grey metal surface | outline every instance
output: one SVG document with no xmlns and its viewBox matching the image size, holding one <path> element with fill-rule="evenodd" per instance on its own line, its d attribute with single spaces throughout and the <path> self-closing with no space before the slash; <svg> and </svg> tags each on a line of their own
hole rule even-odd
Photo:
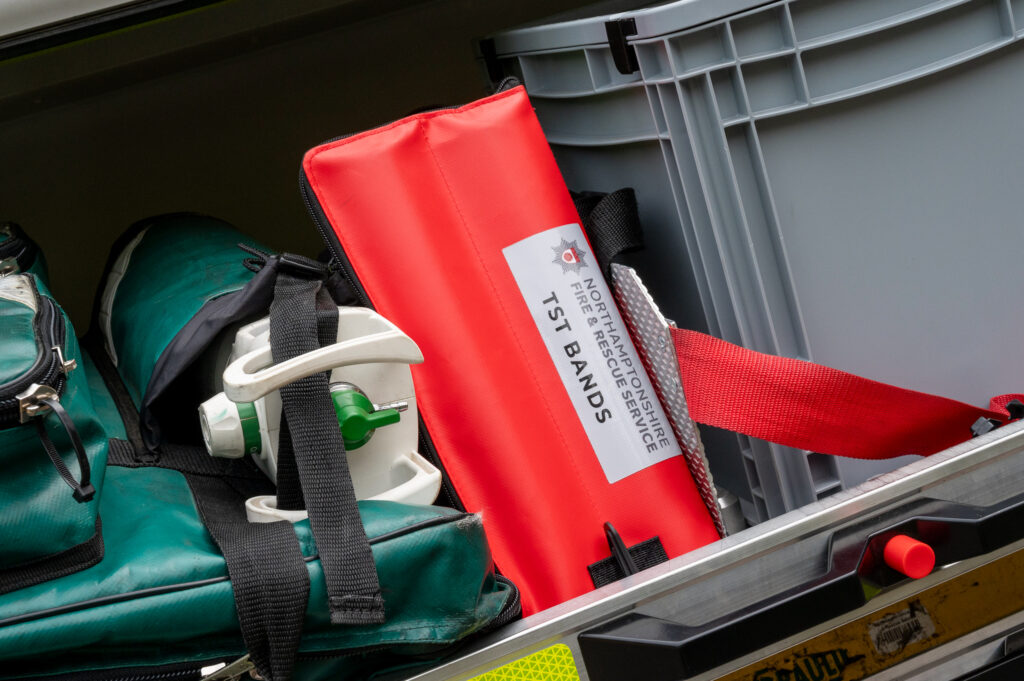
<svg viewBox="0 0 1024 681">
<path fill-rule="evenodd" d="M 807 359 L 886 382 L 978 404 L 1024 386 L 1024 365 L 1003 360 L 1014 356 L 1024 317 L 985 301 L 1017 287 L 1019 254 L 1024 250 L 1017 185 L 1024 172 L 1024 134 L 1017 121 L 1024 99 L 1019 77 L 1024 67 L 1024 2 L 1017 0 L 787 0 L 730 4 L 692 0 L 592 18 L 590 28 L 626 15 L 635 19 L 638 33 L 630 38 L 640 71 L 621 75 L 612 64 L 610 49 L 581 29 L 581 22 L 509 34 L 521 41 L 529 31 L 535 43 L 506 53 L 504 65 L 522 77 L 570 188 L 603 191 L 635 186 L 648 249 L 631 261 L 661 308 L 678 323 L 763 352 Z M 755 523 L 834 493 L 911 460 L 865 461 L 833 458 L 706 430 L 702 433 L 717 483 L 740 496 L 746 518 Z M 723 11 L 700 22 L 697 13 Z"/>
<path fill-rule="evenodd" d="M 578 632 L 630 611 L 697 625 L 730 613 L 818 576 L 824 572 L 828 534 L 870 513 L 881 512 L 919 497 L 944 498 L 953 495 L 968 503 L 993 503 L 1020 493 L 1019 481 L 1024 478 L 1024 423 L 1015 423 L 783 516 L 779 517 L 509 626 L 454 661 L 415 677 L 415 681 L 462 681 L 556 643 L 564 643 L 572 649 L 583 680 L 588 679 L 575 641 Z M 784 640 L 694 679 L 710 679 L 807 637 L 803 635 Z M 913 589 L 923 589 L 983 562 L 985 558 L 959 563 L 911 585 Z M 865 612 L 906 597 L 907 592 L 897 589 L 869 602 Z M 989 481 L 1000 477 L 1018 482 L 1001 488 L 1005 495 L 1000 500 L 985 488 Z M 822 629 L 836 625 L 836 621 L 822 624 Z"/>
<path fill-rule="evenodd" d="M 620 311 L 682 450 L 691 475 L 720 535 L 728 535 L 719 505 L 718 496 L 697 426 L 689 414 L 684 390 L 680 378 L 680 369 L 670 333 L 670 327 L 635 271 L 623 265 L 611 264 L 612 288 Z"/>
<path fill-rule="evenodd" d="M 0 5 L 0 37 L 11 35 L 114 8 L 132 4 L 138 0 L 4 0 Z"/>
</svg>

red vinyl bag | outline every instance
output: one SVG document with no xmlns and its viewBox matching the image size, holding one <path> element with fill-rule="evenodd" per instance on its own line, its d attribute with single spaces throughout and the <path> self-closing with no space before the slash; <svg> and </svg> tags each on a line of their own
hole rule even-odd
<svg viewBox="0 0 1024 681">
<path fill-rule="evenodd" d="M 440 464 L 459 503 L 470 511 L 481 512 L 498 569 L 521 587 L 525 615 L 562 602 L 595 587 L 587 567 L 611 559 L 604 523 L 611 523 L 629 547 L 643 543 L 672 558 L 719 538 L 605 284 L 569 194 L 523 88 L 519 87 L 458 108 L 425 113 L 311 149 L 303 158 L 303 190 L 326 241 L 365 303 L 393 321 L 420 345 L 426 361 L 412 368 L 418 404 L 427 436 L 420 450 Z"/>
</svg>

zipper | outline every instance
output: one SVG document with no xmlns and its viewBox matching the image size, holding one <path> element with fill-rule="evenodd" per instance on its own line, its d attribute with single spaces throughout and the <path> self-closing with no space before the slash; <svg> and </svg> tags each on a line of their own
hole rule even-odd
<svg viewBox="0 0 1024 681">
<path fill-rule="evenodd" d="M 367 308 L 375 309 L 365 289 L 354 273 L 351 263 L 330 226 L 329 221 L 313 191 L 303 168 L 300 172 L 300 188 L 304 203 L 317 229 L 336 264 L 336 268 L 350 285 L 360 303 Z M 419 428 L 419 451 L 442 473 L 442 488 L 439 500 L 445 505 L 460 511 L 466 510 L 456 491 L 421 418 Z M 322 144 L 326 144 L 346 137 L 339 137 Z"/>
<path fill-rule="evenodd" d="M 44 678 L 54 681 L 250 681 L 254 678 L 255 666 L 248 653 L 239 657 L 199 662 L 179 663 L 146 668 L 95 670 L 56 675 L 49 675 Z M 395 649 L 393 644 L 379 644 L 338 651 L 299 652 L 296 656 L 296 661 L 336 660 Z M 426 659 L 434 660 L 439 652 L 422 653 Z M 11 681 L 35 681 L 38 677 L 20 677 Z M 455 650 L 461 648 L 463 641 L 446 647 Z M 492 624 L 479 633 L 491 630 Z M 409 659 L 416 659 L 418 655 L 409 655 Z M 509 608 L 507 604 L 502 614 Z"/>
<path fill-rule="evenodd" d="M 246 653 L 238 658 L 223 659 L 210 661 L 172 664 L 150 668 L 86 671 L 46 677 L 58 681 L 247 681 L 246 675 L 255 667 Z M 456 652 L 472 639 L 488 634 L 522 617 L 522 607 L 520 591 L 512 581 L 497 573 L 494 580 L 508 586 L 511 592 L 503 608 L 491 622 L 468 638 L 447 646 L 446 656 Z M 392 649 L 394 644 L 380 644 L 339 651 L 326 651 L 298 653 L 295 660 L 325 660 L 338 659 Z M 438 652 L 423 653 L 431 659 L 436 658 Z M 34 681 L 28 677 L 21 681 Z"/>
<path fill-rule="evenodd" d="M 300 169 L 300 188 L 305 205 L 319 233 L 337 264 L 337 269 L 351 286 L 361 304 L 365 307 L 374 309 L 364 288 L 353 273 L 351 263 L 344 252 L 330 228 L 329 222 L 318 201 L 314 196 L 305 173 L 304 169 Z"/>
<path fill-rule="evenodd" d="M 495 580 L 508 586 L 511 591 L 511 595 L 502 610 L 491 623 L 486 626 L 481 633 L 490 633 L 522 617 L 522 609 L 521 594 L 517 586 L 509 579 L 499 574 L 495 574 Z"/>
<path fill-rule="evenodd" d="M 86 671 L 45 677 L 57 681 L 248 681 L 255 666 L 247 654 L 235 659 L 210 661 L 206 663 L 196 662 L 166 665 L 150 668 Z M 506 578 L 496 575 L 496 580 L 509 585 L 513 592 L 502 610 L 492 622 L 477 632 L 478 636 L 491 632 L 521 617 L 521 602 L 518 588 Z M 326 660 L 339 659 L 393 649 L 392 643 L 360 647 L 343 651 L 331 651 L 298 653 L 295 660 Z M 453 651 L 461 648 L 464 642 L 451 645 Z M 432 652 L 423 654 L 433 660 L 438 653 Z M 21 681 L 33 681 L 29 676 Z"/>
<path fill-rule="evenodd" d="M 0 385 L 0 428 L 16 424 L 22 422 L 22 411 L 23 405 L 18 395 L 29 389 L 33 384 L 52 389 L 58 397 L 62 395 L 66 384 L 66 372 L 73 368 L 74 361 L 65 361 L 63 354 L 65 327 L 64 320 L 53 300 L 46 296 L 40 296 L 33 282 L 33 289 L 39 304 L 35 320 L 35 331 L 43 350 L 33 366 L 21 376 L 7 383 Z"/>
<path fill-rule="evenodd" d="M 108 670 L 99 670 L 76 672 L 44 677 L 55 681 L 200 681 L 203 677 L 203 671 L 209 667 L 196 667 L 202 663 L 188 662 L 150 667 Z M 37 677 L 24 677 L 21 681 L 34 681 Z M 224 663 L 221 661 L 206 663 L 212 666 Z"/>
<path fill-rule="evenodd" d="M 466 512 L 466 508 L 459 497 L 430 437 L 425 425 L 420 416 L 419 433 L 419 452 L 442 473 L 442 484 L 439 499 L 446 505 L 459 511 Z"/>
</svg>

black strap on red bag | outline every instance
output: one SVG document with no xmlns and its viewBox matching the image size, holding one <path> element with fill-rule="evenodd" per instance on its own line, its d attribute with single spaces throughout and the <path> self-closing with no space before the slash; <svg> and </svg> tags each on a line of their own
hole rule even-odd
<svg viewBox="0 0 1024 681">
<path fill-rule="evenodd" d="M 623 188 L 607 194 L 587 191 L 570 193 L 596 257 L 606 278 L 610 279 L 610 267 L 614 259 L 620 255 L 643 248 L 643 235 L 639 220 L 634 190 L 630 188 Z"/>
</svg>

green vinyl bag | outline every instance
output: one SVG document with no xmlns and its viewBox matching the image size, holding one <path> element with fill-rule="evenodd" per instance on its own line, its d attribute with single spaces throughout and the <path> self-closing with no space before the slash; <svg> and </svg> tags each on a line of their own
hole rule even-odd
<svg viewBox="0 0 1024 681">
<path fill-rule="evenodd" d="M 105 347 L 141 417 L 141 436 L 147 447 L 154 450 L 166 435 L 179 442 L 198 439 L 198 426 L 190 413 L 207 395 L 201 394 L 206 382 L 198 378 L 208 366 L 199 366 L 205 352 L 222 337 L 230 337 L 238 324 L 266 314 L 272 293 L 273 279 L 271 270 L 261 276 L 245 264 L 250 255 L 239 244 L 263 253 L 264 249 L 223 220 L 191 213 L 178 213 L 154 217 L 134 224 L 119 239 L 110 254 L 93 323 L 103 337 Z"/>
<path fill-rule="evenodd" d="M 106 433 L 93 405 L 89 383 L 82 367 L 78 343 L 69 320 L 37 277 L 31 274 L 0 275 L 0 519 L 0 595 L 81 570 L 100 561 L 104 547 L 98 510 L 108 450 Z"/>
<path fill-rule="evenodd" d="M 88 679 L 201 679 L 201 672 L 244 658 L 249 647 L 262 644 L 243 640 L 233 595 L 233 579 L 219 548 L 205 529 L 192 492 L 197 479 L 243 485 L 252 484 L 243 477 L 202 476 L 156 466 L 137 466 L 125 452 L 115 450 L 115 464 L 108 470 L 106 490 L 101 503 L 107 552 L 101 562 L 81 572 L 0 596 L 0 678 L 80 679 L 85 672 Z M 358 503 L 380 579 L 388 617 L 383 624 L 346 627 L 331 625 L 325 606 L 324 578 L 307 520 L 293 525 L 308 576 L 309 598 L 296 596 L 291 608 L 301 613 L 302 625 L 291 679 L 328 678 L 337 681 L 368 678 L 374 672 L 437 660 L 472 633 L 490 630 L 518 615 L 518 593 L 511 584 L 495 576 L 480 517 L 434 506 L 410 506 L 381 500 Z M 259 587 L 271 592 L 263 615 L 270 631 L 277 608 L 291 593 L 286 584 L 273 588 L 269 579 Z M 289 679 L 288 669 L 263 670 L 266 681 Z M 255 656 L 239 666 L 250 668 Z M 272 541 L 263 550 L 275 550 Z"/>
<path fill-rule="evenodd" d="M 0 222 L 0 274 L 21 272 L 35 274 L 44 285 L 48 285 L 48 273 L 45 259 L 37 244 L 27 236 L 18 224 L 11 222 Z"/>
<path fill-rule="evenodd" d="M 492 630 L 522 614 L 517 588 L 496 573 L 480 516 L 448 508 L 355 498 L 340 431 L 324 373 L 294 380 L 319 385 L 296 402 L 303 408 L 288 415 L 298 507 L 288 506 L 292 521 L 262 522 L 247 514 L 248 503 L 282 492 L 250 458 L 215 458 L 180 434 L 196 426 L 208 358 L 232 324 L 269 315 L 272 328 L 291 330 L 290 341 L 274 351 L 302 353 L 334 338 L 341 318 L 328 267 L 309 259 L 260 251 L 223 221 L 190 214 L 177 214 L 139 223 L 114 250 L 86 346 L 92 361 L 82 362 L 110 443 L 104 494 L 100 502 L 106 555 L 88 569 L 0 595 L 0 679 L 137 680 L 200 679 L 227 664 L 232 675 L 273 681 L 369 678 L 393 670 L 423 666 L 454 652 L 471 636 Z M 161 401 L 174 397 L 177 407 L 161 409 Z"/>
</svg>

